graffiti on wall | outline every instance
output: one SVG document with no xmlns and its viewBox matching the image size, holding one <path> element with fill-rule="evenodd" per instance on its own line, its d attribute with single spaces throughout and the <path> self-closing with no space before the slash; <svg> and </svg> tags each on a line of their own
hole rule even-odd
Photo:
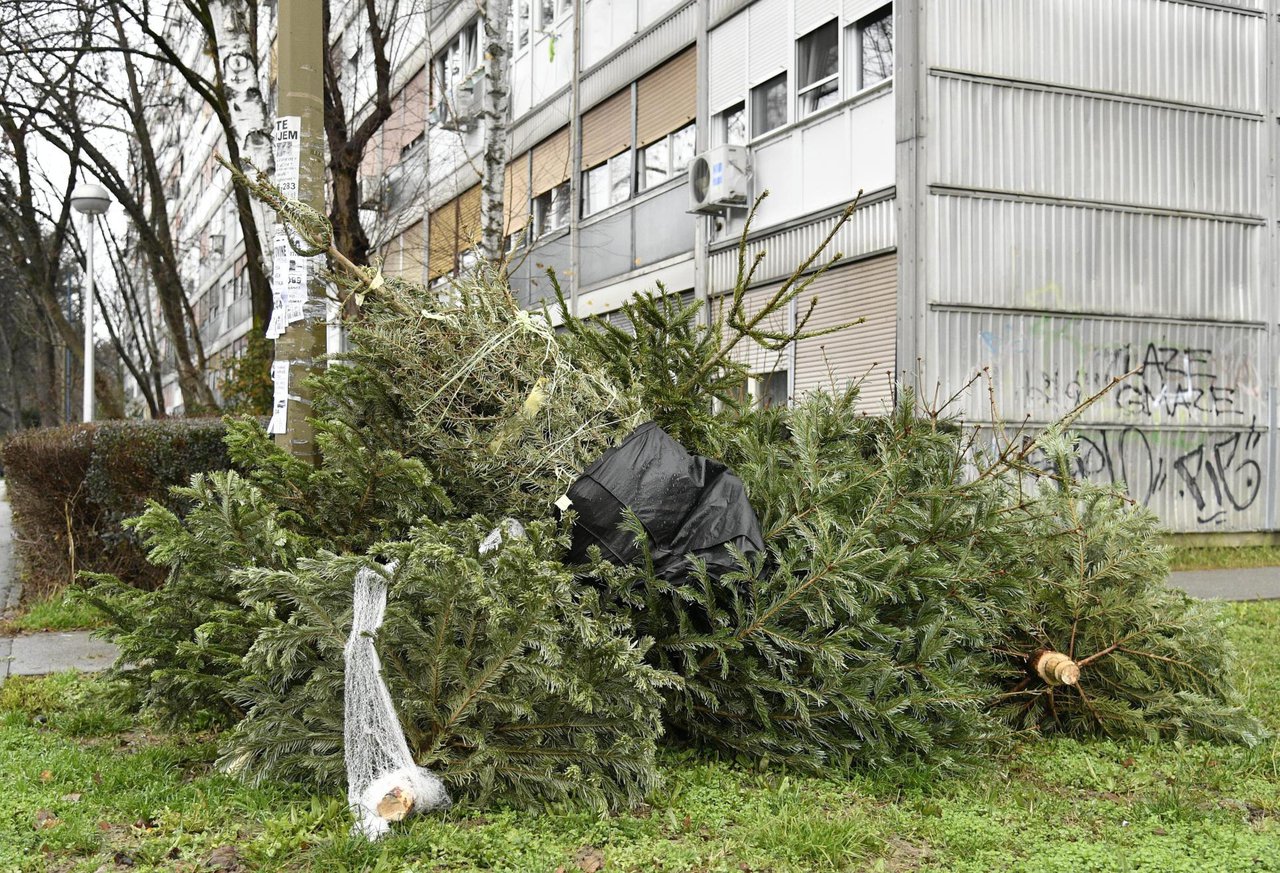
<svg viewBox="0 0 1280 873">
<path fill-rule="evenodd" d="M 1171 528 L 1189 530 L 1207 527 L 1261 527 L 1266 523 L 1269 437 L 1265 370 L 1260 331 L 1240 327 L 1167 324 L 1151 335 L 1149 324 L 1082 317 L 1026 314 L 979 315 L 971 361 L 990 370 L 1002 418 L 1047 423 L 1058 419 L 1115 381 L 1120 381 L 1080 418 L 1076 431 L 1079 436 L 1078 474 L 1094 480 L 1125 484 L 1130 494 L 1160 514 Z M 981 416 L 983 398 L 976 398 L 969 414 Z"/>
<path fill-rule="evenodd" d="M 1226 431 L 1180 431 L 1132 426 L 1118 429 L 1086 429 L 1078 432 L 1077 474 L 1083 478 L 1125 485 L 1131 497 L 1166 515 L 1173 514 L 1167 521 L 1192 519 L 1197 526 L 1222 526 L 1244 514 L 1252 515 L 1263 511 L 1263 485 L 1265 457 L 1265 431 L 1252 422 L 1247 429 Z M 1047 470 L 1051 465 L 1042 456 L 1034 461 Z"/>
</svg>

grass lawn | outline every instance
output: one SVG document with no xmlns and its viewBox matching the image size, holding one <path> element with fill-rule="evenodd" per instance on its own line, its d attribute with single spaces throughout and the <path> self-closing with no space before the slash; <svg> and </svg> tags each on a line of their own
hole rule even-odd
<svg viewBox="0 0 1280 873">
<path fill-rule="evenodd" d="M 1170 562 L 1172 570 L 1227 569 L 1272 566 L 1280 566 L 1280 546 L 1242 546 L 1240 547 L 1171 547 L 1170 552 Z"/>
<path fill-rule="evenodd" d="M 942 780 L 906 772 L 838 779 L 805 778 L 672 754 L 665 759 L 666 785 L 643 808 L 603 820 L 573 811 L 464 810 L 415 821 L 379 845 L 352 841 L 341 796 L 314 798 L 283 786 L 247 788 L 211 771 L 211 737 L 156 735 L 103 703 L 100 682 L 61 675 L 41 680 L 10 680 L 0 691 L 0 871 L 96 870 L 537 871 L 903 871 L 907 870 L 994 871 L 1280 871 L 1280 739 L 1253 749 L 1195 744 L 1047 741 L 1026 743 L 1001 762 Z M 1271 728 L 1280 730 L 1280 602 L 1230 605 L 1250 703 Z"/>
<path fill-rule="evenodd" d="M 9 619 L 0 620 L 0 636 L 46 631 L 62 631 L 98 627 L 102 622 L 101 615 L 88 605 L 67 600 L 64 593 L 59 593 L 22 604 L 16 615 Z"/>
</svg>

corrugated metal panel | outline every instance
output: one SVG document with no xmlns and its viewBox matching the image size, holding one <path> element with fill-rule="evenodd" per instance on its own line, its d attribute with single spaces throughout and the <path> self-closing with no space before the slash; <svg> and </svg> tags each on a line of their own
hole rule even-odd
<svg viewBox="0 0 1280 873">
<path fill-rule="evenodd" d="M 1121 101 L 931 76 L 927 90 L 935 121 L 931 138 L 954 146 L 929 149 L 929 180 L 933 183 L 1170 208 L 1253 215 L 1259 214 L 1262 188 L 1257 181 L 1264 152 L 1262 122 L 1251 119 Z"/>
<path fill-rule="evenodd" d="M 870 413 L 879 413 L 892 406 L 892 375 L 896 366 L 897 282 L 896 255 L 886 255 L 823 273 L 796 301 L 798 317 L 803 317 L 813 297 L 819 300 L 805 329 L 816 330 L 864 318 L 864 323 L 828 335 L 796 342 L 794 388 L 797 395 L 811 389 L 842 390 L 849 384 L 861 380 L 859 408 Z"/>
<path fill-rule="evenodd" d="M 736 16 L 710 32 L 708 38 L 709 70 L 709 110 L 714 113 L 745 99 L 747 88 L 747 13 Z"/>
<path fill-rule="evenodd" d="M 658 24 L 613 56 L 602 61 L 599 65 L 583 74 L 581 81 L 581 106 L 585 110 L 660 64 L 673 54 L 694 42 L 697 28 L 696 4 L 689 3 Z"/>
<path fill-rule="evenodd" d="M 843 0 L 843 20 L 848 23 L 853 23 L 886 5 L 886 0 Z"/>
<path fill-rule="evenodd" d="M 759 0 L 748 8 L 748 72 L 749 84 L 753 86 L 771 77 L 781 70 L 788 67 L 793 44 L 789 22 L 789 3 L 785 0 Z"/>
<path fill-rule="evenodd" d="M 938 349 L 934 371 L 942 378 L 944 396 L 948 396 L 984 367 L 990 370 L 999 414 L 1017 421 L 1028 415 L 1033 422 L 1053 422 L 1107 385 L 1114 378 L 1135 370 L 1139 371 L 1081 414 L 1081 424 L 1119 424 L 1146 427 L 1245 427 L 1268 420 L 1266 386 L 1272 365 L 1265 355 L 1267 335 L 1265 328 L 1233 325 L 1051 315 L 1025 312 L 951 311 L 935 311 Z M 985 385 L 979 385 L 955 411 L 972 421 L 992 419 Z"/>
<path fill-rule="evenodd" d="M 1073 473 L 1082 478 L 1125 486 L 1130 495 L 1159 515 L 1162 527 L 1173 532 L 1215 532 L 1259 530 L 1267 528 L 1268 483 L 1273 481 L 1273 464 L 1268 453 L 1269 432 L 1261 427 L 1203 430 L 1157 427 L 1119 426 L 1081 428 L 1073 431 L 1078 438 L 1078 458 Z M 1038 452 L 1029 461 L 1047 469 L 1048 461 Z M 990 430 L 984 430 L 984 436 L 990 441 Z"/>
<path fill-rule="evenodd" d="M 788 277 L 796 266 L 816 250 L 837 220 L 839 215 L 831 215 L 815 221 L 787 228 L 748 241 L 746 259 L 748 266 L 759 252 L 765 252 L 765 256 L 757 270 L 753 281 L 767 281 Z M 858 208 L 832 240 L 826 251 L 829 257 L 838 252 L 849 258 L 889 249 L 896 245 L 895 204 L 892 197 Z M 722 292 L 733 288 L 737 278 L 738 251 L 735 245 L 713 252 L 709 259 L 708 273 L 711 291 Z"/>
<path fill-rule="evenodd" d="M 696 117 L 697 47 L 690 47 L 638 81 L 636 115 L 637 147 L 642 147 L 691 122 Z"/>
<path fill-rule="evenodd" d="M 572 158 L 569 137 L 569 128 L 565 127 L 536 146 L 532 152 L 532 188 L 531 195 L 535 197 L 550 190 L 569 178 Z"/>
<path fill-rule="evenodd" d="M 582 145 L 582 165 L 584 169 L 592 167 L 628 148 L 631 142 L 632 127 L 631 122 L 632 100 L 631 88 L 627 87 L 618 92 L 583 115 L 581 127 Z"/>
<path fill-rule="evenodd" d="M 731 16 L 739 10 L 749 4 L 752 0 L 709 0 L 708 9 L 708 27 L 713 27 Z"/>
<path fill-rule="evenodd" d="M 1148 214 L 1086 207 L 984 198 L 935 196 L 929 198 L 928 300 L 948 303 L 1079 312 L 1125 313 L 1158 317 L 1246 320 L 1262 319 L 1266 294 L 1263 276 L 1263 261 L 1267 238 L 1266 226 L 1230 221 Z"/>
<path fill-rule="evenodd" d="M 504 180 L 504 195 L 506 230 L 508 234 L 517 232 L 526 226 L 529 220 L 530 154 L 526 152 L 507 165 Z"/>
<path fill-rule="evenodd" d="M 937 0 L 926 19 L 929 30 L 929 55 L 932 65 L 1077 87 L 1259 112 L 1264 112 L 1265 65 L 1263 58 L 1266 23 L 1264 18 L 1165 0 L 1036 0 Z"/>
<path fill-rule="evenodd" d="M 837 16 L 840 12 L 840 5 L 830 0 L 794 0 L 794 32 L 797 37 L 808 33 L 816 27 Z"/>
</svg>

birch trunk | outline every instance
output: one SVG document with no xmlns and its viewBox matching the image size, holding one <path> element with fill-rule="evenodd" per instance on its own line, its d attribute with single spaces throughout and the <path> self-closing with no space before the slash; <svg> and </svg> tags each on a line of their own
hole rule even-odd
<svg viewBox="0 0 1280 873">
<path fill-rule="evenodd" d="M 510 0 L 487 0 L 482 15 L 484 35 L 485 85 L 483 113 L 484 135 L 481 216 L 481 255 L 496 265 L 505 254 L 505 216 L 504 189 L 509 121 L 508 38 L 511 8 Z"/>
</svg>

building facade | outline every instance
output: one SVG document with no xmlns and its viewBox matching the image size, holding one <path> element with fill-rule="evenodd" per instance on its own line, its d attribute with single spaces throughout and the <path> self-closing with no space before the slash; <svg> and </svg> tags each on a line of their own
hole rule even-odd
<svg viewBox="0 0 1280 873">
<path fill-rule="evenodd" d="M 749 293 L 749 306 L 778 288 L 834 228 L 850 202 L 858 203 L 818 263 L 834 260 L 804 298 L 818 297 L 809 326 L 863 323 L 777 352 L 743 348 L 760 402 L 786 402 L 812 389 L 860 382 L 863 408 L 873 415 L 892 403 L 894 381 L 952 401 L 951 412 L 990 431 L 1000 421 L 1036 428 L 1052 422 L 1114 380 L 1120 383 L 1080 415 L 1082 472 L 1124 483 L 1175 531 L 1276 531 L 1277 239 L 1277 25 L 1273 0 L 734 0 L 513 0 L 507 222 L 513 290 L 524 305 L 536 309 L 552 294 L 547 271 L 554 271 L 577 313 L 613 318 L 632 294 L 657 287 L 717 304 L 737 281 L 738 247 L 745 230 L 748 259 L 765 252 Z M 364 207 L 387 271 L 432 283 L 468 267 L 479 239 L 482 55 L 476 3 L 435 1 L 412 13 L 395 56 L 396 109 L 365 158 Z M 730 158 L 745 173 L 747 201 L 768 190 L 748 231 L 742 201 L 709 202 L 689 187 L 689 165 L 707 154 Z M 357 9 L 339 39 L 357 102 L 362 60 Z M 234 289 L 211 347 L 235 349 Z M 233 241 L 211 286 L 235 285 Z"/>
</svg>

